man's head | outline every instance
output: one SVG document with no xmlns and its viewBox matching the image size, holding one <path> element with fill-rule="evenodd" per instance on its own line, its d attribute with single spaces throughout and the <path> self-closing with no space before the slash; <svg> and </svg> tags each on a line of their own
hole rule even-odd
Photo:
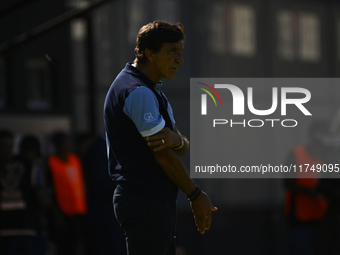
<svg viewBox="0 0 340 255">
<path fill-rule="evenodd" d="M 183 30 L 183 26 L 179 23 L 176 25 L 161 21 L 156 21 L 146 25 L 141 28 L 137 38 L 137 45 L 135 51 L 136 57 L 135 61 L 136 67 L 142 71 L 149 79 L 156 83 L 165 78 L 172 79 L 177 71 L 180 64 L 183 64 L 183 59 L 182 52 L 184 48 L 184 40 L 185 38 Z"/>
<path fill-rule="evenodd" d="M 143 26 L 139 31 L 137 38 L 137 43 L 136 47 L 134 51 L 136 56 L 136 62 L 142 64 L 147 63 L 148 59 L 145 53 L 145 50 L 148 49 L 155 53 L 159 52 L 162 47 L 164 43 L 170 43 L 185 42 L 184 26 L 180 23 L 175 24 L 171 24 L 167 22 L 161 21 L 155 21 Z"/>
</svg>

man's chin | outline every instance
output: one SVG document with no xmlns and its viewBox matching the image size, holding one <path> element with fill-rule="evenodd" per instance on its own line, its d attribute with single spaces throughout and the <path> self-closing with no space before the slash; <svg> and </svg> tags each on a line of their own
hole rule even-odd
<svg viewBox="0 0 340 255">
<path fill-rule="evenodd" d="M 172 75 L 168 75 L 166 78 L 170 80 L 174 78 L 175 74 L 170 74 Z"/>
</svg>

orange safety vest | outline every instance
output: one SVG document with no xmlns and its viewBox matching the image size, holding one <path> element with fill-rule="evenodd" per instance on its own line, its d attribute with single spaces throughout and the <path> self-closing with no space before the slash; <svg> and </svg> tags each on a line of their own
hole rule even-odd
<svg viewBox="0 0 340 255">
<path fill-rule="evenodd" d="M 83 175 L 81 162 L 79 158 L 74 154 L 70 153 L 67 157 L 67 161 L 66 162 L 60 159 L 55 155 L 50 155 L 48 163 L 51 170 L 55 193 L 58 204 L 64 214 L 71 216 L 79 215 L 87 213 L 87 209 L 85 188 L 84 179 Z"/>
<path fill-rule="evenodd" d="M 294 214 L 297 220 L 304 222 L 321 220 L 324 216 L 326 212 L 328 205 L 328 201 L 321 196 L 317 196 L 313 197 L 306 194 L 295 194 L 295 210 Z M 322 160 L 318 160 L 311 157 L 304 146 L 299 146 L 294 149 L 295 162 L 296 161 L 298 171 L 296 180 L 296 184 L 299 186 L 308 188 L 312 189 L 316 188 L 319 182 L 321 173 L 310 171 L 305 172 L 307 166 L 303 164 L 309 164 L 310 169 L 311 165 L 322 164 L 323 162 Z M 284 211 L 287 215 L 291 212 L 293 193 L 291 190 L 287 190 L 286 194 Z M 302 173 L 300 170 L 299 165 L 302 165 Z"/>
</svg>

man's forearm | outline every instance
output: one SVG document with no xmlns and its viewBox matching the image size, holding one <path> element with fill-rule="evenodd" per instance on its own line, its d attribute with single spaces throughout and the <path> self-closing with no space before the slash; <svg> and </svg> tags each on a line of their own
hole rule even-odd
<svg viewBox="0 0 340 255">
<path fill-rule="evenodd" d="M 161 151 L 155 152 L 154 153 L 155 159 L 156 161 L 162 168 L 168 176 L 187 196 L 189 195 L 195 190 L 196 186 L 195 184 L 190 178 L 183 163 L 176 153 L 171 149 L 167 148 Z"/>
</svg>

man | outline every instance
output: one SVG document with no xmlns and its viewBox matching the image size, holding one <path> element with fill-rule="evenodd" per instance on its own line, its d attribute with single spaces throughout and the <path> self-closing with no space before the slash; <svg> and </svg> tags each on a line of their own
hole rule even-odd
<svg viewBox="0 0 340 255">
<path fill-rule="evenodd" d="M 183 61 L 182 53 L 185 36 L 182 24 L 175 25 L 160 21 L 155 21 L 142 27 L 138 33 L 135 51 L 136 58 L 134 63 L 128 63 L 112 84 L 106 97 L 104 109 L 104 118 L 106 130 L 110 174 L 117 184 L 114 195 L 114 207 L 116 217 L 123 229 L 126 236 L 128 254 L 169 255 L 175 253 L 176 200 L 179 187 L 189 198 L 198 231 L 202 234 L 210 228 L 211 218 L 211 211 L 218 210 L 212 204 L 207 194 L 199 189 L 190 178 L 179 156 L 183 156 L 186 152 L 189 144 L 187 139 L 177 130 L 170 105 L 161 90 L 163 78 L 172 79 Z M 115 158 L 119 164 L 113 165 Z"/>
</svg>

